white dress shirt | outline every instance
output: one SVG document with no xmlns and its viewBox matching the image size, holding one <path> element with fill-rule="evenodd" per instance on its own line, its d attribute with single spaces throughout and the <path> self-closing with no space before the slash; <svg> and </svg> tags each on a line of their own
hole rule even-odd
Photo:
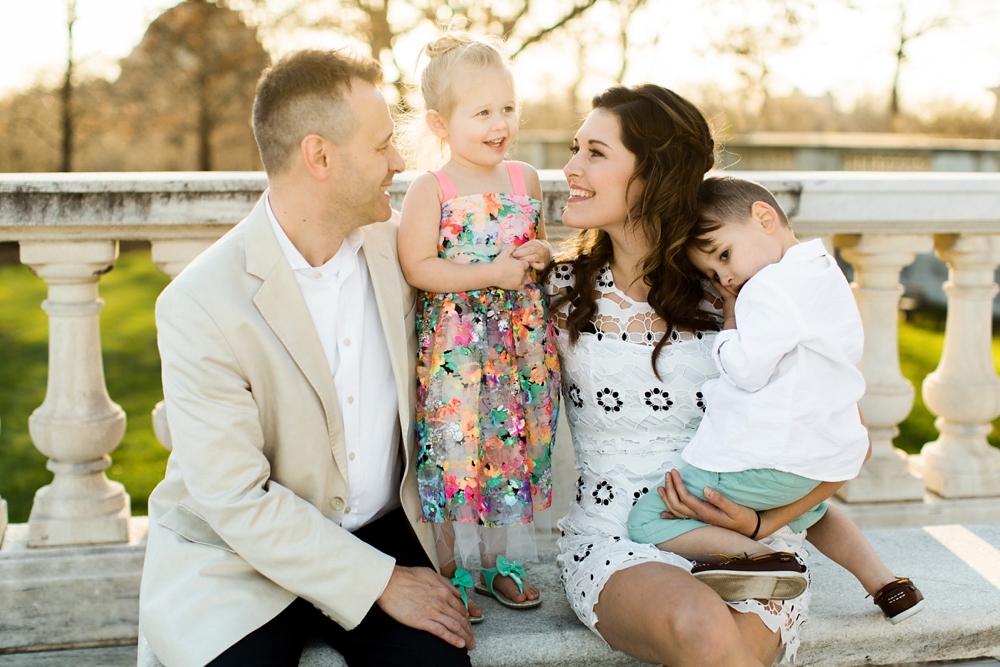
<svg viewBox="0 0 1000 667">
<path fill-rule="evenodd" d="M 353 531 L 399 506 L 400 460 L 400 428 L 395 380 L 374 291 L 362 248 L 363 234 L 358 228 L 348 235 L 337 253 L 322 266 L 312 267 L 286 236 L 267 201 L 266 210 L 278 242 L 294 273 L 329 363 L 343 420 L 348 464 L 348 498 L 341 524 L 343 528 Z"/>
<path fill-rule="evenodd" d="M 818 239 L 788 248 L 780 262 L 765 267 L 743 285 L 735 304 L 736 329 L 719 332 L 713 352 L 721 377 L 705 383 L 703 390 L 707 410 L 698 430 L 682 455 L 688 463 L 713 472 L 731 472 L 762 468 L 779 470 L 821 481 L 843 481 L 857 476 L 868 449 L 867 431 L 861 423 L 856 404 L 865 392 L 865 380 L 857 367 L 863 351 L 863 327 L 854 297 L 844 275 Z"/>
</svg>

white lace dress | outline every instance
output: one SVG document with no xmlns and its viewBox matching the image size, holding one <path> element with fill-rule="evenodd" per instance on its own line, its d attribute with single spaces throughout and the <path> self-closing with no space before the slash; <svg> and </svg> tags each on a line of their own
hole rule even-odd
<svg viewBox="0 0 1000 667">
<path fill-rule="evenodd" d="M 680 556 L 629 540 L 626 523 L 629 512 L 638 498 L 662 485 L 666 471 L 685 465 L 679 455 L 697 428 L 705 409 L 700 389 L 704 381 L 718 375 L 711 354 L 715 333 L 673 333 L 659 356 L 660 382 L 651 368 L 651 351 L 663 334 L 663 323 L 645 302 L 633 302 L 615 287 L 610 269 L 605 267 L 596 280 L 598 315 L 574 345 L 564 327 L 568 304 L 555 312 L 562 376 L 563 408 L 567 413 L 580 476 L 569 512 L 558 524 L 561 530 L 559 563 L 568 600 L 581 621 L 599 635 L 594 607 L 606 582 L 614 572 L 645 562 L 661 562 L 690 570 L 691 562 Z M 756 613 L 772 631 L 780 630 L 783 646 L 782 664 L 792 664 L 799 642 L 799 630 L 807 614 L 809 591 L 792 601 L 762 603 L 754 600 L 730 604 L 738 611 Z M 761 541 L 776 550 L 796 551 L 804 560 L 803 536 L 784 528 Z M 550 275 L 547 287 L 552 296 L 574 284 L 571 265 L 558 265 Z M 719 311 L 706 301 L 706 309 Z"/>
</svg>

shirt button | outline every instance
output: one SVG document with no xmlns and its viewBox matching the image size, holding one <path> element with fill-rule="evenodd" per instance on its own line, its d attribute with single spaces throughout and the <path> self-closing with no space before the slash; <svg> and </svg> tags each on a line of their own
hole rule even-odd
<svg viewBox="0 0 1000 667">
<path fill-rule="evenodd" d="M 349 404 L 353 404 L 354 402 L 354 398 L 353 396 L 349 396 L 348 399 L 347 398 Z"/>
<path fill-rule="evenodd" d="M 344 345 L 345 347 L 349 347 L 351 345 L 351 341 L 349 338 L 345 338 L 344 341 Z"/>
<path fill-rule="evenodd" d="M 345 508 L 344 513 L 347 514 L 351 513 L 351 509 L 353 509 L 349 506 Z"/>
<path fill-rule="evenodd" d="M 351 454 L 350 452 L 349 458 L 351 461 L 355 460 L 356 455 L 352 452 Z"/>
<path fill-rule="evenodd" d="M 316 271 L 314 274 L 314 278 L 316 279 L 320 279 L 322 278 L 322 274 L 320 271 Z"/>
<path fill-rule="evenodd" d="M 339 497 L 334 497 L 330 502 L 331 508 L 336 511 L 339 511 L 344 508 L 344 500 Z"/>
</svg>

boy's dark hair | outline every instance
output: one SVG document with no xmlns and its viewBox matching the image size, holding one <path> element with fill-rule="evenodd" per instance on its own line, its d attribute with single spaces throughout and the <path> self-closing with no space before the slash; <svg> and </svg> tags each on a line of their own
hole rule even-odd
<svg viewBox="0 0 1000 667">
<path fill-rule="evenodd" d="M 692 249 L 704 251 L 712 244 L 706 237 L 726 224 L 745 222 L 749 219 L 754 202 L 764 202 L 774 208 L 784 226 L 789 227 L 788 219 L 770 191 L 759 183 L 731 176 L 707 177 L 699 188 L 698 201 L 698 220 L 690 230 L 684 250 Z"/>
<path fill-rule="evenodd" d="M 257 84 L 252 117 L 252 125 L 265 171 L 272 176 L 284 171 L 303 138 L 310 134 L 318 134 L 339 145 L 350 137 L 356 121 L 347 107 L 345 97 L 350 91 L 353 78 L 378 86 L 382 82 L 383 74 L 380 64 L 371 58 L 356 56 L 345 50 L 308 49 L 290 53 L 263 72 Z"/>
</svg>

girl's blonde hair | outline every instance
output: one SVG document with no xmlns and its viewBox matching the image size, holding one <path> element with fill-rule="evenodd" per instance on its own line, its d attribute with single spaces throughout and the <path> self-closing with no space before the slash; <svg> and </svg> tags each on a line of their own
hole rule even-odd
<svg viewBox="0 0 1000 667">
<path fill-rule="evenodd" d="M 445 119 L 449 118 L 457 104 L 453 91 L 454 77 L 464 68 L 470 68 L 500 72 L 509 79 L 513 86 L 514 80 L 504 43 L 500 38 L 492 36 L 474 36 L 465 31 L 448 30 L 422 49 L 421 55 L 426 55 L 428 61 L 421 74 L 419 82 L 420 102 L 413 105 L 414 110 L 401 119 L 399 133 L 399 147 L 410 169 L 423 169 L 439 167 L 450 159 L 450 152 L 445 141 L 434 135 L 426 124 L 425 115 L 428 110 L 435 110 Z"/>
</svg>

